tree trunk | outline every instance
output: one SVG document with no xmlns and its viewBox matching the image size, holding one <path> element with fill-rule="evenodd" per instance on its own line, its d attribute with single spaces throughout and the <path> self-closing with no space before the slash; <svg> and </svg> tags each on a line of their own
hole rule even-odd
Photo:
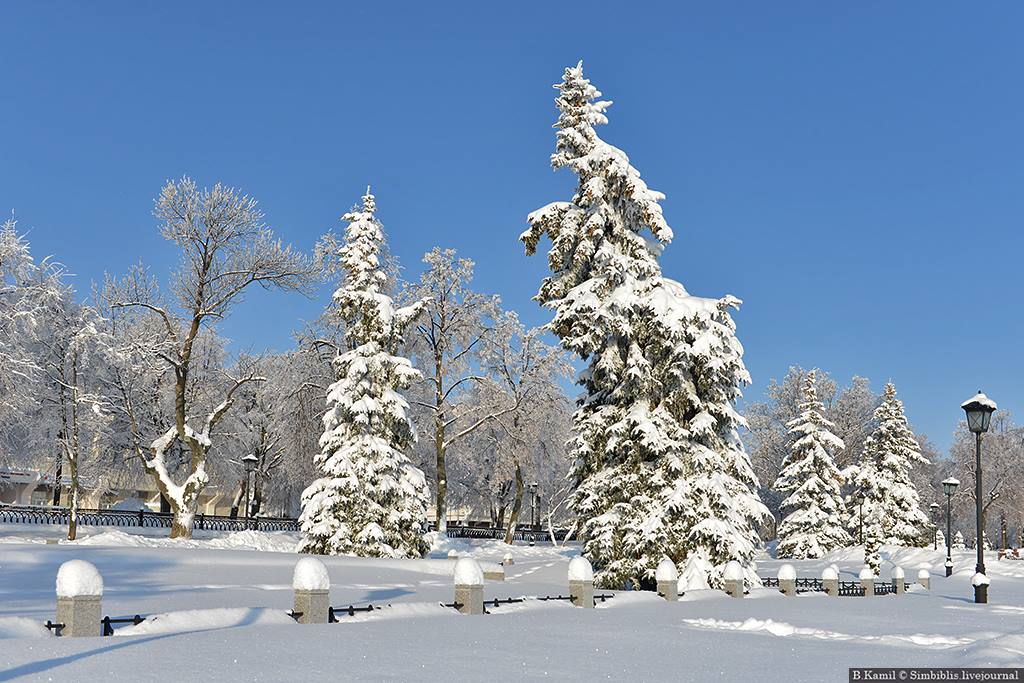
<svg viewBox="0 0 1024 683">
<path fill-rule="evenodd" d="M 247 486 L 247 481 L 248 477 L 239 480 L 235 493 L 233 497 L 229 515 L 231 519 L 236 519 L 238 516 L 238 512 L 241 504 L 245 497 L 245 490 Z"/>
<path fill-rule="evenodd" d="M 514 461 L 515 465 L 515 496 L 504 541 L 507 544 L 511 545 L 514 539 L 514 535 L 518 522 L 522 504 L 524 485 L 524 480 L 521 465 L 517 457 Z"/>
<path fill-rule="evenodd" d="M 68 459 L 70 470 L 71 483 L 69 501 L 70 512 L 69 517 L 68 540 L 76 540 L 77 530 L 77 518 L 80 492 L 79 483 L 79 460 L 80 450 L 79 431 L 77 418 L 78 396 L 78 356 L 76 351 L 72 356 L 72 387 L 71 420 L 71 440 L 68 452 Z"/>
<path fill-rule="evenodd" d="M 435 520 L 437 531 L 441 534 L 446 534 L 447 526 L 446 493 L 447 489 L 445 449 L 445 426 L 444 422 L 445 416 L 443 409 L 444 402 L 443 371 L 442 359 L 440 354 L 435 354 L 435 409 L 434 413 L 435 425 L 436 475 L 437 480 L 435 506 Z"/>
</svg>

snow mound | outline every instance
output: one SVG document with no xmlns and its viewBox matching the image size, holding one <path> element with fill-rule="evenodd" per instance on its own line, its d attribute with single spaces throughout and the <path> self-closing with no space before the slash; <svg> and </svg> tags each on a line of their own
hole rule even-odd
<svg viewBox="0 0 1024 683">
<path fill-rule="evenodd" d="M 311 557 L 303 557 L 296 563 L 293 575 L 293 590 L 316 591 L 330 590 L 330 579 L 325 565 L 318 559 Z"/>
<path fill-rule="evenodd" d="M 128 626 L 115 631 L 116 636 L 126 636 L 192 632 L 256 625 L 293 625 L 297 624 L 284 610 L 265 608 L 217 608 L 213 609 L 188 610 L 164 613 L 151 616 L 138 625 Z"/>
<path fill-rule="evenodd" d="M 806 627 L 800 627 L 792 624 L 766 619 L 749 618 L 742 622 L 728 621 L 710 618 L 701 619 L 684 619 L 683 622 L 698 628 L 734 631 L 762 631 L 778 637 L 787 637 L 794 636 L 817 639 L 842 641 L 885 642 L 898 641 L 918 646 L 944 649 L 967 645 L 975 642 L 971 638 L 932 634 L 899 634 L 857 635 Z"/>
<path fill-rule="evenodd" d="M 0 617 L 0 640 L 15 638 L 34 638 L 49 637 L 53 634 L 43 624 L 38 621 L 32 619 L 21 617 Z"/>
<path fill-rule="evenodd" d="M 778 574 L 778 580 L 795 580 L 797 576 L 795 567 L 791 564 L 786 563 L 779 567 Z"/>
<path fill-rule="evenodd" d="M 567 573 L 569 581 L 593 581 L 593 570 L 590 562 L 585 558 L 581 556 L 577 556 L 570 560 Z"/>
<path fill-rule="evenodd" d="M 655 578 L 657 582 L 669 582 L 679 580 L 678 571 L 675 564 L 671 559 L 666 557 L 661 560 L 656 569 Z"/>
<path fill-rule="evenodd" d="M 59 597 L 92 596 L 103 596 L 103 580 L 97 568 L 92 564 L 83 560 L 71 560 L 62 564 L 58 571 L 56 581 L 56 592 Z"/>
<path fill-rule="evenodd" d="M 254 550 L 264 552 L 272 552 L 295 553 L 297 546 L 297 535 L 292 532 L 265 532 L 250 530 L 239 531 L 222 536 L 208 538 L 178 539 L 171 539 L 167 537 L 151 537 L 138 534 L 131 534 L 118 530 L 106 530 L 73 542 L 79 545 L 128 547 L 245 550 Z M 204 533 L 197 530 L 196 535 Z"/>
<path fill-rule="evenodd" d="M 698 552 L 693 554 L 688 557 L 683 569 L 679 582 L 678 591 L 684 594 L 688 591 L 706 590 L 710 588 L 707 578 L 714 568 L 702 553 Z"/>
<path fill-rule="evenodd" d="M 744 573 L 742 565 L 738 562 L 734 560 L 730 560 L 725 566 L 723 574 L 723 578 L 728 581 L 742 581 L 744 577 Z"/>
<path fill-rule="evenodd" d="M 483 572 L 478 562 L 471 558 L 464 557 L 458 559 L 455 563 L 453 573 L 453 578 L 455 585 L 477 586 L 484 584 L 484 579 Z"/>
</svg>

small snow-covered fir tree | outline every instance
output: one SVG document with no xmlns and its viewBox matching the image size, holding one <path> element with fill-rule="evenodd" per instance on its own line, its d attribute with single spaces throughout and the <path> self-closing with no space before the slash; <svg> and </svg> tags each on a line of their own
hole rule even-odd
<svg viewBox="0 0 1024 683">
<path fill-rule="evenodd" d="M 940 549 L 945 547 L 946 541 L 945 535 L 941 529 L 937 529 L 935 535 L 935 543 Z"/>
<path fill-rule="evenodd" d="M 337 255 L 347 276 L 333 296 L 339 314 L 346 324 L 345 338 L 348 349 L 335 356 L 334 365 L 337 381 L 329 387 L 320 453 L 313 460 L 321 476 L 302 493 L 301 552 L 386 557 L 420 557 L 428 549 L 421 530 L 429 494 L 423 472 L 411 464 L 407 455 L 415 439 L 406 401 L 400 394 L 418 374 L 407 359 L 396 355 L 405 329 L 421 313 L 423 302 L 398 309 L 386 292 L 387 276 L 380 257 L 385 235 L 375 215 L 375 201 L 368 188 L 361 210 L 348 213 L 342 219 L 350 222 Z"/>
<path fill-rule="evenodd" d="M 874 419 L 877 426 L 865 443 L 864 453 L 855 476 L 855 484 L 863 499 L 865 562 L 877 572 L 880 568 L 879 547 L 884 544 L 907 546 L 920 546 L 929 525 L 928 515 L 921 509 L 919 495 L 910 478 L 910 470 L 914 463 L 927 463 L 905 417 L 902 402 L 897 399 L 894 384 L 888 383 L 885 388 L 883 402 L 875 411 Z M 852 510 L 851 518 L 860 514 L 859 510 Z"/>
<path fill-rule="evenodd" d="M 811 370 L 806 375 L 803 401 L 799 407 L 801 415 L 787 424 L 792 438 L 791 450 L 775 483 L 775 489 L 787 496 L 782 503 L 782 510 L 785 514 L 778 531 L 779 540 L 777 551 L 779 557 L 802 559 L 819 558 L 826 553 L 849 543 L 850 539 L 842 524 L 843 501 L 841 491 L 842 477 L 834 461 L 834 454 L 844 448 L 843 441 L 830 430 L 835 426 L 823 416 L 824 407 L 817 398 L 815 384 L 815 371 Z"/>
<path fill-rule="evenodd" d="M 686 558 L 701 557 L 688 566 L 701 568 L 714 585 L 728 560 L 741 561 L 751 582 L 757 581 L 751 565 L 758 540 L 753 525 L 768 513 L 755 494 L 757 483 L 737 431 L 744 422 L 734 408 L 740 385 L 750 381 L 728 309 L 740 303 L 734 297 L 712 300 L 690 296 L 680 284 L 662 276 L 657 256 L 673 236 L 658 204 L 665 196 L 649 189 L 623 152 L 601 140 L 593 127 L 607 122 L 604 112 L 610 103 L 597 100 L 601 93 L 584 78 L 581 64 L 566 69 L 559 89 L 556 151 L 551 165 L 572 169 L 579 181 L 572 201 L 551 203 L 529 215 L 530 228 L 521 237 L 531 255 L 545 233 L 553 242 L 548 257 L 551 275 L 544 280 L 536 299 L 556 312 L 548 328 L 588 365 L 578 380 L 585 390 L 573 419 L 574 437 L 570 442 L 576 490 L 570 503 L 580 525 L 587 555 L 595 568 L 600 586 L 653 585 L 655 567 L 665 554 L 681 566 Z"/>
<path fill-rule="evenodd" d="M 964 536 L 961 531 L 957 531 L 954 535 L 951 547 L 952 550 L 961 550 L 961 551 L 966 549 Z"/>
</svg>

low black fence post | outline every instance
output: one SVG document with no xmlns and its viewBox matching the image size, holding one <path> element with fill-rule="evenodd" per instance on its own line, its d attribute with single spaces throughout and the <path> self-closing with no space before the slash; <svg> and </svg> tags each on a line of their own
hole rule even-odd
<svg viewBox="0 0 1024 683">
<path fill-rule="evenodd" d="M 143 509 L 139 509 L 138 514 L 138 525 L 141 529 L 144 525 L 144 515 L 145 513 Z"/>
</svg>

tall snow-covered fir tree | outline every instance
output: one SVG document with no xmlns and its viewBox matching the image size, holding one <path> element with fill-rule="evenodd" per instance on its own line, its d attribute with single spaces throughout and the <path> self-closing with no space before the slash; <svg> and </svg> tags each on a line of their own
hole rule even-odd
<svg viewBox="0 0 1024 683">
<path fill-rule="evenodd" d="M 419 375 L 407 358 L 396 355 L 405 329 L 421 313 L 423 302 L 398 309 L 386 292 L 387 276 L 380 257 L 385 235 L 375 215 L 375 201 L 368 188 L 361 211 L 348 212 L 342 219 L 350 222 L 337 255 L 346 276 L 333 298 L 345 327 L 346 348 L 333 361 L 336 377 L 327 394 L 328 409 L 323 418 L 324 431 L 314 463 L 321 476 L 302 493 L 301 552 L 384 557 L 420 557 L 427 549 L 421 526 L 425 518 L 428 492 L 423 472 L 411 464 L 407 454 L 416 440 L 406 401 L 400 394 Z"/>
<path fill-rule="evenodd" d="M 576 490 L 570 502 L 585 542 L 584 553 L 595 566 L 598 584 L 608 587 L 653 585 L 655 568 L 663 556 L 701 568 L 711 585 L 720 584 L 722 568 L 730 559 L 742 562 L 752 583 L 757 581 L 752 562 L 758 541 L 753 525 L 768 513 L 755 494 L 757 483 L 737 431 L 744 421 L 734 408 L 741 384 L 750 382 L 728 310 L 740 301 L 730 296 L 715 300 L 690 296 L 679 283 L 663 277 L 657 258 L 673 236 L 659 204 L 665 195 L 649 189 L 623 152 L 601 140 L 593 127 L 608 122 L 603 112 L 611 103 L 598 101 L 601 93 L 583 77 L 582 63 L 565 70 L 556 101 L 559 111 L 553 168 L 567 167 L 579 177 L 572 201 L 551 203 L 529 215 L 530 228 L 520 237 L 532 255 L 545 233 L 552 243 L 548 258 L 551 275 L 544 280 L 536 299 L 555 312 L 548 329 L 588 365 L 578 379 L 584 390 L 573 418 L 574 436 L 569 445 L 574 462 L 571 474 Z"/>
<path fill-rule="evenodd" d="M 843 478 L 834 461 L 834 454 L 844 448 L 844 442 L 832 432 L 834 425 L 824 417 L 824 407 L 817 397 L 815 384 L 816 374 L 813 369 L 806 374 L 803 401 L 799 406 L 800 416 L 788 423 L 791 440 L 791 450 L 775 483 L 775 489 L 787 496 L 782 503 L 782 510 L 785 515 L 779 527 L 777 553 L 779 557 L 802 559 L 815 559 L 834 549 L 845 546 L 851 540 L 842 523 L 843 501 L 841 490 Z"/>
<path fill-rule="evenodd" d="M 919 495 L 910 478 L 910 469 L 916 463 L 927 464 L 913 433 L 908 426 L 901 401 L 897 399 L 894 384 L 888 383 L 885 388 L 882 404 L 876 409 L 874 416 L 876 427 L 871 435 L 865 442 L 864 453 L 854 476 L 856 488 L 863 500 L 863 515 L 865 554 L 865 562 L 877 572 L 880 567 L 879 549 L 881 545 L 921 546 L 930 523 L 927 515 L 921 507 Z M 851 511 L 851 523 L 862 513 L 855 506 Z"/>
</svg>

